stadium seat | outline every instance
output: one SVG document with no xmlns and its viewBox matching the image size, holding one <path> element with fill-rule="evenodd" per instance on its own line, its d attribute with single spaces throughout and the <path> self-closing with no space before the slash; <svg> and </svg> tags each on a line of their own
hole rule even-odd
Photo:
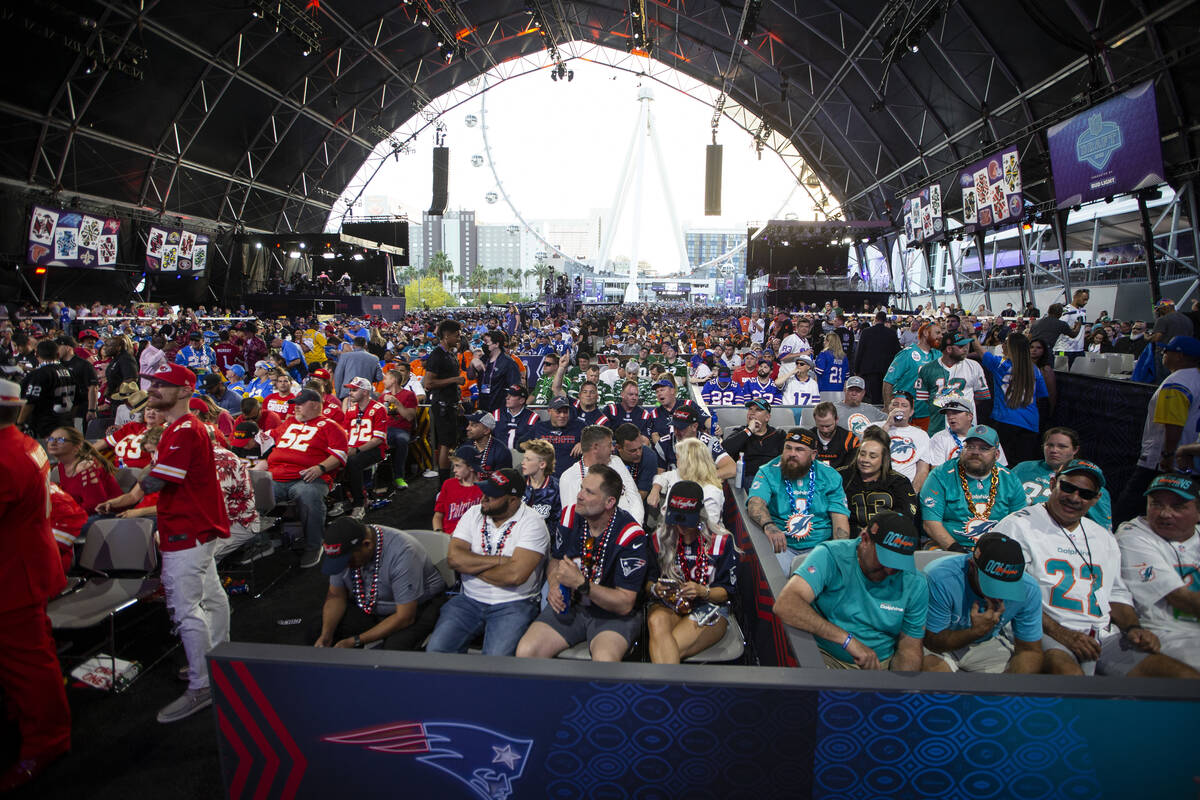
<svg viewBox="0 0 1200 800">
<path fill-rule="evenodd" d="M 103 438 L 106 434 L 107 430 L 114 422 L 114 417 L 97 417 L 88 422 L 84 432 L 85 438 L 90 442 Z"/>
<path fill-rule="evenodd" d="M 1053 369 L 1057 371 L 1068 371 L 1069 367 L 1069 359 L 1064 355 L 1054 356 Z"/>
<path fill-rule="evenodd" d="M 448 553 L 451 536 L 445 533 L 429 530 L 407 530 L 422 546 L 449 587 L 454 586 L 457 581 L 455 573 L 448 563 Z"/>
<path fill-rule="evenodd" d="M 718 642 L 710 647 L 696 654 L 682 660 L 686 663 L 722 663 L 738 661 L 743 657 L 745 650 L 745 640 L 735 615 L 731 614 L 724 634 Z"/>
<path fill-rule="evenodd" d="M 80 630 L 108 621 L 106 643 L 114 674 L 116 667 L 116 615 L 153 595 L 159 587 L 157 551 L 153 541 L 154 522 L 151 518 L 97 519 L 92 525 L 80 556 L 79 567 L 97 576 L 89 579 L 75 591 L 52 600 L 47 607 L 47 613 L 54 630 Z"/>
<path fill-rule="evenodd" d="M 924 572 L 931 563 L 941 558 L 955 554 L 950 551 L 942 550 L 919 550 L 914 553 L 915 566 L 918 570 Z"/>
<path fill-rule="evenodd" d="M 122 492 L 128 493 L 139 480 L 140 471 L 126 467 L 122 467 L 117 470 L 115 477 L 117 483 Z"/>
</svg>

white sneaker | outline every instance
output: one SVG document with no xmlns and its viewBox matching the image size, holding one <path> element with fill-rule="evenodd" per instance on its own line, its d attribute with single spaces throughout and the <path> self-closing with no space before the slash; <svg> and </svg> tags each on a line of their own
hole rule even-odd
<svg viewBox="0 0 1200 800">
<path fill-rule="evenodd" d="M 436 469 L 428 469 L 423 472 L 423 477 L 428 478 L 434 478 L 438 477 L 439 473 Z"/>
<path fill-rule="evenodd" d="M 346 513 L 344 504 L 341 502 L 335 502 L 328 510 L 327 514 L 329 518 L 332 518 L 340 516 Z"/>
<path fill-rule="evenodd" d="M 350 517 L 356 520 L 362 520 L 364 517 L 366 512 L 366 508 L 362 506 L 357 506 L 349 512 Z"/>
<path fill-rule="evenodd" d="M 170 723 L 184 719 L 211 705 L 211 691 L 209 687 L 195 690 L 189 689 L 182 695 L 159 711 L 156 720 L 161 723 Z"/>
</svg>

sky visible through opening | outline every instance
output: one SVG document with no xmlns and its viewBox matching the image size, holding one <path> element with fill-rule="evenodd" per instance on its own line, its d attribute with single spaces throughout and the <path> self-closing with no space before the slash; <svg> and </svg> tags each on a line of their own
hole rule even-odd
<svg viewBox="0 0 1200 800">
<path fill-rule="evenodd" d="M 746 229 L 747 223 L 794 214 L 800 219 L 814 219 L 812 203 L 801 188 L 781 210 L 796 181 L 778 155 L 765 148 L 759 160 L 750 134 L 723 118 L 717 141 L 724 146 L 722 216 L 708 218 L 703 215 L 705 146 L 711 142 L 711 107 L 654 80 L 576 58 L 567 63 L 574 72 L 574 81 L 552 81 L 548 68 L 495 85 L 486 94 L 443 115 L 450 154 L 449 209 L 475 210 L 477 224 L 517 224 L 518 220 L 507 205 L 488 166 L 481 127 L 486 122 L 491 155 L 510 199 L 526 220 L 585 218 L 599 210 L 607 219 L 638 117 L 638 91 L 640 84 L 653 89 L 652 112 L 665 167 L 661 172 L 652 146 L 646 141 L 639 261 L 648 261 L 655 273 L 679 271 L 678 249 L 673 238 L 660 173 L 666 174 L 678 221 L 684 227 Z M 418 224 L 431 199 L 433 126 L 417 137 L 411 153 L 388 159 L 363 193 L 362 213 L 404 213 Z M 609 258 L 629 257 L 633 252 L 632 194 L 621 216 Z M 501 196 L 493 205 L 484 199 L 490 191 Z M 480 120 L 473 128 L 465 123 L 469 114 Z M 476 154 L 485 158 L 481 167 L 471 163 Z"/>
</svg>

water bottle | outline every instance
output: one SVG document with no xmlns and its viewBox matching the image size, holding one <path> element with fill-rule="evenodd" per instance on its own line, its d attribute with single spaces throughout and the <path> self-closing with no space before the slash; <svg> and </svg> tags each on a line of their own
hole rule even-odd
<svg viewBox="0 0 1200 800">
<path fill-rule="evenodd" d="M 745 464 L 744 454 L 740 454 L 738 459 L 736 468 L 735 483 L 735 487 L 739 489 L 743 488 Z"/>
</svg>

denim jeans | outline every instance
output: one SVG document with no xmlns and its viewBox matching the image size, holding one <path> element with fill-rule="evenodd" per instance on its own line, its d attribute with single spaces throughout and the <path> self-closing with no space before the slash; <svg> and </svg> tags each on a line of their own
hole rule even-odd
<svg viewBox="0 0 1200 800">
<path fill-rule="evenodd" d="M 343 485 L 352 505 L 363 505 L 367 499 L 364 484 L 364 472 L 370 467 L 381 462 L 381 449 L 377 447 L 366 451 L 360 451 L 348 456 L 347 462 L 342 474 Z"/>
<path fill-rule="evenodd" d="M 411 435 L 410 431 L 397 428 L 389 428 L 387 432 L 387 444 L 390 455 L 394 478 L 404 478 L 406 474 L 406 463 Z"/>
<path fill-rule="evenodd" d="M 276 502 L 294 502 L 297 508 L 308 548 L 320 547 L 322 543 L 326 512 L 324 500 L 329 490 L 325 482 L 318 479 L 309 483 L 302 480 L 279 483 L 274 483 L 274 495 Z"/>
<path fill-rule="evenodd" d="M 490 605 L 479 602 L 460 594 L 451 598 L 443 607 L 436 626 L 426 648 L 426 652 L 463 653 L 482 629 L 484 633 L 483 655 L 514 655 L 517 644 L 539 612 L 538 597 Z"/>
</svg>

